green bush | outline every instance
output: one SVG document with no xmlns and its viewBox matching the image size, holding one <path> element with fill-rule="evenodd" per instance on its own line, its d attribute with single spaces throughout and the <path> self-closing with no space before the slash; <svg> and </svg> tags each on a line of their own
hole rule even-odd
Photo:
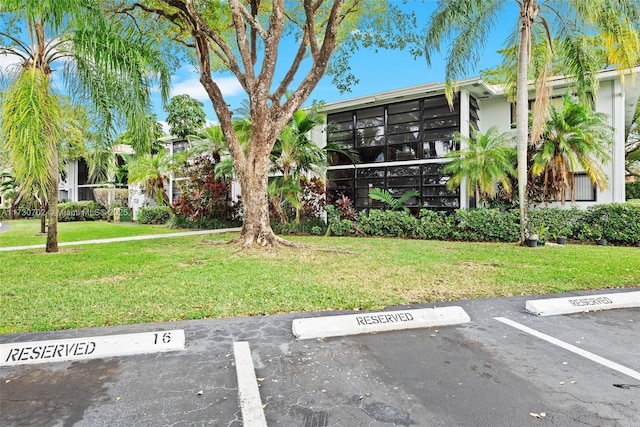
<svg viewBox="0 0 640 427">
<path fill-rule="evenodd" d="M 332 235 L 339 236 L 351 236 L 358 235 L 362 234 L 362 231 L 357 223 L 351 220 L 347 219 L 343 219 L 341 220 L 335 220 L 330 223 L 330 231 Z"/>
<path fill-rule="evenodd" d="M 103 206 L 96 202 L 92 201 L 81 201 L 77 202 L 72 202 L 60 203 L 57 205 L 58 213 L 58 221 L 61 222 L 86 221 L 90 221 L 106 219 L 107 211 Z"/>
<path fill-rule="evenodd" d="M 591 240 L 602 237 L 609 243 L 627 245 L 638 245 L 640 242 L 640 206 L 626 203 L 612 203 L 593 206 L 588 208 L 584 213 L 581 222 L 577 224 L 577 231 L 578 237 L 582 240 Z"/>
<path fill-rule="evenodd" d="M 411 237 L 418 239 L 439 240 L 451 239 L 451 235 L 453 220 L 453 216 L 432 210 L 422 209 L 419 214 L 416 226 L 411 232 Z"/>
<path fill-rule="evenodd" d="M 635 182 L 630 182 L 625 184 L 626 194 L 626 200 L 639 199 L 640 199 L 640 180 L 636 180 Z"/>
<path fill-rule="evenodd" d="M 8 208 L 0 208 L 0 219 L 8 219 L 10 216 L 10 209 Z"/>
<path fill-rule="evenodd" d="M 501 242 L 515 242 L 519 240 L 519 229 L 518 218 L 514 213 L 502 211 L 498 209 L 460 209 L 455 212 L 454 217 L 455 222 L 451 234 L 452 238 L 466 241 Z"/>
<path fill-rule="evenodd" d="M 366 213 L 361 213 L 358 218 L 358 224 L 361 228 L 363 233 L 367 235 L 391 237 L 406 237 L 412 235 L 418 224 L 418 220 L 408 212 L 403 211 L 374 209 Z"/>
<path fill-rule="evenodd" d="M 339 236 L 357 235 L 361 234 L 374 236 L 397 237 L 409 237 L 419 239 L 477 241 L 488 242 L 517 242 L 520 237 L 519 215 L 517 211 L 506 211 L 498 209 L 460 209 L 451 214 L 422 209 L 417 218 L 410 214 L 400 211 L 386 211 L 377 209 L 359 214 L 357 222 L 345 219 L 340 220 L 334 215 L 330 227 L 331 234 Z M 530 214 L 530 228 L 534 233 L 543 228 L 549 231 L 548 237 L 554 238 L 560 235 L 574 239 L 590 242 L 602 236 L 611 244 L 640 245 L 640 205 L 628 203 L 618 204 L 596 205 L 586 210 L 578 209 L 545 208 L 531 209 Z"/>
<path fill-rule="evenodd" d="M 539 208 L 530 210 L 529 217 L 531 230 L 539 230 L 543 226 L 548 229 L 549 237 L 554 238 L 561 236 L 571 238 L 577 237 L 575 230 L 577 225 L 583 221 L 585 211 L 577 208 L 568 209 L 556 208 Z"/>
<path fill-rule="evenodd" d="M 138 211 L 137 218 L 138 222 L 142 224 L 167 224 L 172 215 L 171 207 L 165 206 L 157 206 L 155 207 L 150 207 L 142 208 Z"/>
</svg>

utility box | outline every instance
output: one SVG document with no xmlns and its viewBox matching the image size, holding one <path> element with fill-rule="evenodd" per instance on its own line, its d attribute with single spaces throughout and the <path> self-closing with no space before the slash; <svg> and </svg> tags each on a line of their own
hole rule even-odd
<svg viewBox="0 0 640 427">
<path fill-rule="evenodd" d="M 119 221 L 122 222 L 128 222 L 132 221 L 132 209 L 130 208 L 120 208 L 119 211 Z"/>
</svg>

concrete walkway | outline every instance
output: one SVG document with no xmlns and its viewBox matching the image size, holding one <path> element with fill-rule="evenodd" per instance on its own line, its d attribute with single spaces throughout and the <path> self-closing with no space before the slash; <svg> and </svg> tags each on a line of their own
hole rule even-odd
<svg viewBox="0 0 640 427">
<path fill-rule="evenodd" d="M 231 228 L 204 230 L 188 231 L 182 232 L 158 234 L 134 236 L 113 238 L 65 242 L 58 243 L 58 247 L 74 246 L 94 244 L 99 244 L 120 242 L 167 238 L 199 235 L 218 234 L 229 232 L 237 232 L 241 230 L 240 226 L 235 228 Z M 37 249 L 44 249 L 46 245 L 44 244 L 39 244 L 35 245 L 31 245 L 6 247 L 0 247 L 0 252 L 4 252 Z"/>
</svg>

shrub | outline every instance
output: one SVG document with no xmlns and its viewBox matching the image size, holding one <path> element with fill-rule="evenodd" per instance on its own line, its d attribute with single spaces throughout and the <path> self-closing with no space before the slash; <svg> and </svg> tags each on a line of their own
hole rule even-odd
<svg viewBox="0 0 640 427">
<path fill-rule="evenodd" d="M 301 200 L 302 204 L 301 214 L 302 218 L 313 219 L 324 218 L 324 209 L 326 205 L 326 200 L 325 185 L 322 179 L 316 177 L 308 178 L 302 175 L 300 182 L 303 192 Z"/>
<path fill-rule="evenodd" d="M 614 203 L 589 207 L 584 213 L 582 220 L 577 226 L 578 237 L 584 240 L 592 240 L 601 237 L 614 244 L 632 245 L 636 245 L 640 243 L 640 206 L 630 204 Z"/>
<path fill-rule="evenodd" d="M 313 219 L 303 219 L 299 222 L 272 222 L 271 225 L 274 232 L 278 234 L 288 234 L 309 235 L 307 234 L 322 235 L 325 231 L 326 225 L 323 219 L 315 218 Z"/>
<path fill-rule="evenodd" d="M 411 237 L 418 239 L 441 240 L 445 240 L 451 238 L 451 234 L 453 222 L 453 216 L 449 215 L 449 216 L 437 211 L 422 209 L 419 214 L 416 226 L 411 233 Z"/>
<path fill-rule="evenodd" d="M 539 209 L 531 209 L 529 217 L 531 230 L 538 230 L 543 226 L 547 228 L 551 237 L 557 237 L 561 235 L 565 237 L 576 237 L 575 228 L 583 219 L 585 211 L 577 208 L 568 209 L 554 208 L 541 208 Z"/>
<path fill-rule="evenodd" d="M 158 206 L 156 207 L 151 207 L 141 208 L 138 212 L 137 219 L 139 223 L 144 224 L 166 224 L 172 216 L 172 212 L 169 206 Z"/>
<path fill-rule="evenodd" d="M 514 242 L 519 240 L 519 231 L 518 218 L 514 213 L 502 211 L 498 209 L 460 209 L 455 212 L 454 217 L 455 222 L 451 234 L 452 238 L 468 241 L 501 242 Z"/>
<path fill-rule="evenodd" d="M 108 218 L 111 219 L 115 208 L 128 206 L 128 199 L 129 193 L 127 189 L 117 188 L 95 188 L 93 191 L 94 197 L 96 201 L 107 209 Z"/>
<path fill-rule="evenodd" d="M 362 232 L 367 235 L 391 237 L 406 237 L 412 235 L 417 226 L 418 220 L 408 212 L 401 211 L 373 209 L 367 213 L 361 213 L 358 218 L 358 225 L 362 228 Z"/>
<path fill-rule="evenodd" d="M 196 158 L 181 169 L 182 176 L 186 178 L 182 183 L 180 195 L 175 205 L 176 214 L 181 215 L 193 224 L 206 224 L 211 220 L 215 220 L 221 223 L 237 218 L 239 206 L 231 201 L 231 183 L 215 176 L 216 163 L 212 157 L 204 155 Z M 190 228 L 201 228 L 199 226 Z"/>
<path fill-rule="evenodd" d="M 81 201 L 77 202 L 71 202 L 61 203 L 57 205 L 58 215 L 58 221 L 61 222 L 86 221 L 90 221 L 106 219 L 107 215 L 107 210 L 99 203 L 92 201 Z"/>
<path fill-rule="evenodd" d="M 640 199 L 640 180 L 635 179 L 637 180 L 634 182 L 630 182 L 625 184 L 626 194 L 626 200 L 636 199 Z"/>
<path fill-rule="evenodd" d="M 332 235 L 339 236 L 350 236 L 359 235 L 363 234 L 357 223 L 351 220 L 347 219 L 343 219 L 341 220 L 337 220 L 330 223 L 329 228 Z"/>
</svg>

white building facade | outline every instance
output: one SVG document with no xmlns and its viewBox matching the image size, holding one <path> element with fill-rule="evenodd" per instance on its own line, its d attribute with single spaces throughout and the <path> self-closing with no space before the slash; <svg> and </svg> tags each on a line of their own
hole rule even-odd
<svg viewBox="0 0 640 427">
<path fill-rule="evenodd" d="M 327 171 L 327 193 L 332 200 L 346 195 L 358 210 L 377 206 L 377 202 L 367 198 L 370 188 L 384 188 L 397 197 L 410 189 L 419 189 L 420 195 L 409 200 L 407 204 L 413 210 L 421 209 L 450 210 L 475 206 L 475 201 L 469 198 L 465 183 L 454 193 L 445 188 L 449 177 L 442 173 L 442 168 L 449 160 L 444 157 L 448 152 L 461 149 L 453 137 L 456 131 L 468 137 L 471 126 L 483 132 L 496 125 L 501 132 L 515 131 L 515 108 L 508 98 L 503 87 L 490 85 L 478 77 L 459 81 L 453 109 L 450 108 L 444 95 L 444 84 L 434 83 L 326 104 L 321 111 L 327 116 L 326 126 L 312 132 L 312 139 L 321 146 L 332 144 L 342 149 L 351 150 L 359 154 L 355 165 L 344 155 L 334 155 Z M 623 77 L 615 70 L 601 71 L 598 76 L 599 86 L 596 96 L 596 111 L 607 114 L 615 131 L 610 163 L 603 165 L 609 180 L 609 186 L 602 192 L 596 190 L 587 176 L 576 171 L 577 206 L 585 207 L 598 203 L 625 202 L 624 145 L 640 95 L 639 67 Z M 552 90 L 552 102 L 560 102 L 565 93 L 572 91 L 571 81 L 564 78 L 549 79 Z M 535 94 L 532 87 L 529 98 L 532 106 Z"/>
</svg>

